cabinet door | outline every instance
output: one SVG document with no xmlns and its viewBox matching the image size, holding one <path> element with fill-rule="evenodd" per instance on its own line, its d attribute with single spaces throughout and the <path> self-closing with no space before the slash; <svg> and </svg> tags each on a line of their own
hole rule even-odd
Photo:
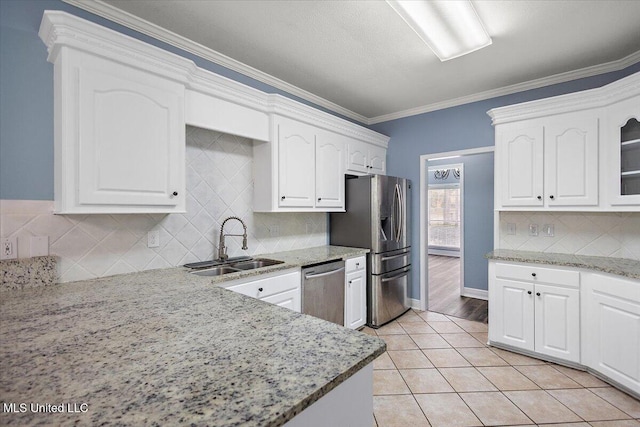
<svg viewBox="0 0 640 427">
<path fill-rule="evenodd" d="M 348 145 L 347 170 L 351 172 L 358 173 L 369 173 L 368 150 L 366 144 L 362 142 L 355 140 L 349 140 Z"/>
<path fill-rule="evenodd" d="M 370 146 L 368 151 L 369 163 L 369 173 L 374 174 L 379 174 L 383 175 L 386 174 L 386 151 L 384 148 L 375 146 Z"/>
<path fill-rule="evenodd" d="M 601 373 L 622 385 L 640 394 L 640 282 L 636 280 L 630 280 L 592 273 L 587 273 L 583 275 L 583 364 L 596 371 Z"/>
<path fill-rule="evenodd" d="M 299 312 L 301 311 L 301 292 L 299 288 L 297 289 L 293 289 L 263 298 L 259 298 L 263 301 L 276 305 L 287 308 L 294 311 Z"/>
<path fill-rule="evenodd" d="M 535 351 L 544 354 L 569 361 L 580 362 L 579 290 L 545 285 L 535 285 Z"/>
<path fill-rule="evenodd" d="M 344 173 L 344 153 L 345 149 L 343 141 L 336 135 L 327 133 L 319 136 L 316 142 L 316 188 L 315 192 L 316 200 L 316 207 L 332 207 L 344 209 L 345 204 L 344 193 L 345 182 Z"/>
<path fill-rule="evenodd" d="M 314 207 L 315 189 L 315 128 L 301 123 L 282 119 L 278 124 L 278 164 L 279 207 Z"/>
<path fill-rule="evenodd" d="M 489 305 L 492 306 L 490 322 L 490 340 L 529 350 L 534 350 L 534 309 L 533 284 L 495 278 L 489 294 L 491 299 Z"/>
<path fill-rule="evenodd" d="M 543 126 L 538 126 L 523 128 L 505 125 L 505 128 L 498 128 L 496 137 L 500 152 L 499 173 L 499 183 L 501 187 L 500 198 L 502 206 L 543 206 Z"/>
<path fill-rule="evenodd" d="M 554 118 L 553 122 L 545 126 L 545 141 L 544 145 L 545 169 L 545 194 L 546 202 L 549 207 L 558 206 L 598 206 L 598 116 L 583 113 L 566 115 Z"/>
<path fill-rule="evenodd" d="M 358 328 L 366 323 L 366 275 L 363 269 L 346 274 L 346 303 L 345 326 L 352 329 Z"/>
<path fill-rule="evenodd" d="M 636 97 L 608 107 L 604 132 L 607 151 L 606 163 L 603 168 L 608 184 L 610 205 L 629 205 L 640 206 L 640 99 Z"/>
<path fill-rule="evenodd" d="M 184 203 L 184 165 L 185 161 L 184 88 L 180 85 L 124 65 L 88 56 L 77 68 L 78 89 L 78 124 L 79 128 L 77 152 L 78 170 L 78 204 L 83 205 L 175 206 Z"/>
</svg>

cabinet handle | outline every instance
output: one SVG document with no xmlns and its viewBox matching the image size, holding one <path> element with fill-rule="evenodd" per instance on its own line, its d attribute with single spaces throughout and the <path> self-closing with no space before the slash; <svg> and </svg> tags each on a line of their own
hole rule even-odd
<svg viewBox="0 0 640 427">
<path fill-rule="evenodd" d="M 261 287 L 259 288 L 258 289 L 259 292 L 263 292 L 263 288 Z"/>
<path fill-rule="evenodd" d="M 534 277 L 535 277 L 538 275 L 535 273 L 530 274 Z"/>
<path fill-rule="evenodd" d="M 554 200 L 552 199 L 554 199 L 554 195 L 550 195 L 550 199 Z"/>
<path fill-rule="evenodd" d="M 542 196 L 538 195 L 540 196 L 537 196 L 538 201 L 539 200 L 542 200 Z"/>
<path fill-rule="evenodd" d="M 541 296 L 540 292 L 538 292 L 537 291 L 536 296 Z"/>
<path fill-rule="evenodd" d="M 532 291 L 527 291 L 527 292 L 530 296 L 532 293 Z"/>
<path fill-rule="evenodd" d="M 178 196 L 178 192 L 176 191 L 175 190 L 172 194 L 172 197 L 174 197 Z"/>
<path fill-rule="evenodd" d="M 359 267 L 360 264 L 358 263 L 356 263 L 356 267 Z"/>
<path fill-rule="evenodd" d="M 282 195 L 281 200 L 285 200 L 285 196 L 283 196 Z"/>
<path fill-rule="evenodd" d="M 319 198 L 317 199 L 319 203 L 322 199 L 320 198 Z"/>
</svg>

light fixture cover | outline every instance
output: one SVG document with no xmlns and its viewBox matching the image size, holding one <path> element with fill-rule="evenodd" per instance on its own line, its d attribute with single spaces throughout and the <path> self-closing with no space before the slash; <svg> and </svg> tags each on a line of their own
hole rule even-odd
<svg viewBox="0 0 640 427">
<path fill-rule="evenodd" d="M 385 0 L 389 4 L 433 51 L 442 62 L 473 52 L 489 45 L 493 42 L 484 27 L 473 6 L 469 0 Z"/>
</svg>

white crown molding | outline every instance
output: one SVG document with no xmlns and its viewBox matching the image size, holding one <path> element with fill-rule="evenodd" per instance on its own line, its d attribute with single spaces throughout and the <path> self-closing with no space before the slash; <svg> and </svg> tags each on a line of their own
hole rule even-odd
<svg viewBox="0 0 640 427">
<path fill-rule="evenodd" d="M 640 95 L 640 71 L 602 87 L 518 104 L 491 109 L 487 113 L 492 119 L 492 124 L 495 125 L 552 115 L 604 107 L 612 103 L 621 101 L 634 96 Z"/>
<path fill-rule="evenodd" d="M 640 62 L 640 51 L 638 51 L 622 59 L 603 64 L 563 73 L 547 77 L 474 94 L 414 108 L 390 114 L 375 117 L 368 119 L 367 124 L 370 125 L 425 113 L 498 97 L 570 81 L 582 78 L 590 77 L 610 72 L 619 71 Z"/>
<path fill-rule="evenodd" d="M 64 2 L 119 24 L 227 68 L 317 105 L 335 113 L 367 125 L 375 124 L 493 98 L 601 74 L 621 70 L 640 61 L 640 50 L 619 60 L 517 84 L 413 108 L 389 114 L 369 118 L 354 112 L 316 95 L 245 64 L 202 45 L 99 0 L 61 0 Z"/>
<path fill-rule="evenodd" d="M 113 61 L 117 61 L 184 84 L 185 88 L 255 110 L 263 113 L 283 115 L 334 132 L 384 147 L 388 146 L 389 137 L 378 133 L 359 125 L 278 94 L 268 94 L 236 81 L 198 67 L 192 61 L 139 40 L 62 11 L 44 11 L 39 32 L 39 36 L 46 45 L 49 53 L 48 60 L 53 63 L 63 47 L 80 50 Z"/>
<path fill-rule="evenodd" d="M 142 19 L 99 0 L 63 0 L 64 2 L 132 29 L 207 60 L 284 91 L 341 115 L 365 124 L 369 121 L 366 117 L 284 81 L 245 64 L 150 22 Z"/>
</svg>

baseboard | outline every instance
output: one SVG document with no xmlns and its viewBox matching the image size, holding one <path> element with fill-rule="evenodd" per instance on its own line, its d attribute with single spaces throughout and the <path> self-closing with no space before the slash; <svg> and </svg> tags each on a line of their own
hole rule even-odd
<svg viewBox="0 0 640 427">
<path fill-rule="evenodd" d="M 486 290 L 477 289 L 473 288 L 465 287 L 463 289 L 462 296 L 467 297 L 479 299 L 488 301 L 488 291 Z"/>
<path fill-rule="evenodd" d="M 419 299 L 407 298 L 407 302 L 408 304 L 412 309 L 421 310 L 421 300 Z"/>
</svg>

